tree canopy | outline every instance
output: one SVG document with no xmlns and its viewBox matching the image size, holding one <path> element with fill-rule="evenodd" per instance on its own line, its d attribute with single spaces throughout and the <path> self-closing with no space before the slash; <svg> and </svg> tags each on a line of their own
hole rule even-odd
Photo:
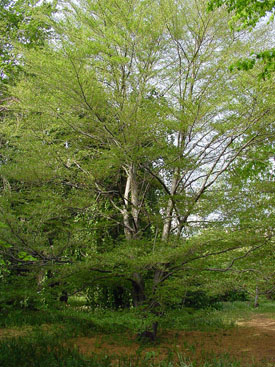
<svg viewBox="0 0 275 367">
<path fill-rule="evenodd" d="M 273 0 L 264 1 L 252 0 L 210 0 L 208 3 L 208 9 L 213 11 L 217 7 L 225 6 L 229 13 L 231 13 L 232 17 L 229 23 L 239 29 L 249 28 L 250 29 L 256 26 L 261 21 L 271 22 L 274 20 L 275 4 Z M 272 48 L 268 47 L 260 52 L 254 51 L 249 58 L 239 60 L 235 65 L 239 69 L 248 70 L 254 67 L 257 62 L 262 64 L 262 72 L 259 74 L 260 78 L 265 78 L 270 76 L 270 73 L 274 72 L 275 68 L 275 50 L 272 43 Z"/>
<path fill-rule="evenodd" d="M 255 26 L 260 19 L 266 16 L 273 17 L 275 8 L 275 4 L 274 0 L 261 1 L 255 0 L 209 0 L 209 9 L 212 10 L 225 4 L 229 12 L 234 12 L 234 20 L 241 20 L 243 24 L 241 25 L 244 27 Z"/>
<path fill-rule="evenodd" d="M 0 251 L 7 276 L 36 279 L 36 287 L 42 287 L 39 280 L 51 271 L 62 284 L 75 292 L 105 283 L 121 284 L 131 292 L 133 304 L 158 312 L 170 301 L 172 290 L 176 300 L 181 297 L 182 289 L 190 284 L 205 284 L 205 274 L 222 274 L 233 269 L 240 271 L 250 268 L 249 264 L 274 250 L 274 200 L 272 183 L 274 144 L 274 84 L 272 79 L 258 83 L 256 69 L 245 72 L 229 72 L 229 65 L 248 54 L 264 41 L 264 37 L 253 32 L 245 37 L 237 36 L 227 27 L 227 13 L 220 9 L 210 13 L 203 1 L 168 0 L 164 1 L 83 0 L 61 4 L 60 15 L 51 18 L 51 27 L 54 37 L 40 47 L 29 48 L 17 46 L 24 63 L 24 72 L 9 92 L 14 96 L 13 115 L 6 117 L 2 130 L 5 144 L 1 167 L 2 187 L 0 214 Z"/>
</svg>

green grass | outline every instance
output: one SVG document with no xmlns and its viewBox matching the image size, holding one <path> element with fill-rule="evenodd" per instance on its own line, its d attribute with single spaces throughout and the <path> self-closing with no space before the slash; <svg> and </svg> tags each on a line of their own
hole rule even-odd
<svg viewBox="0 0 275 367">
<path fill-rule="evenodd" d="M 56 335 L 51 337 L 43 335 L 35 338 L 16 338 L 0 341 L 0 366 L 3 367 L 59 367 L 84 367 L 88 366 L 95 367 L 99 366 L 106 367 L 111 366 L 110 358 L 106 356 L 92 356 L 91 358 L 87 359 L 80 355 L 78 351 L 71 346 L 64 346 L 63 341 L 59 339 Z"/>
<path fill-rule="evenodd" d="M 273 317 L 275 317 L 275 302 L 273 301 L 274 302 L 268 301 L 270 302 L 265 302 L 260 305 L 260 306 L 256 308 L 254 312 L 259 313 L 273 313 Z"/>
<path fill-rule="evenodd" d="M 48 337 L 37 334 L 35 338 L 20 338 L 4 340 L 0 341 L 0 366 L 3 367 L 91 367 L 112 367 L 112 361 L 116 360 L 116 365 L 120 367 L 238 367 L 239 363 L 229 358 L 227 355 L 207 358 L 203 364 L 193 361 L 180 354 L 176 354 L 169 353 L 165 360 L 159 361 L 157 353 L 151 351 L 144 354 L 138 353 L 133 357 L 122 356 L 92 355 L 89 357 L 84 357 L 74 347 L 69 345 L 65 346 L 63 341 L 59 338 L 55 336 Z"/>
<path fill-rule="evenodd" d="M 117 311 L 107 310 L 99 310 L 93 311 L 89 308 L 77 307 L 70 306 L 55 310 L 32 311 L 26 310 L 9 310 L 9 312 L 2 312 L 0 318 L 0 328 L 8 328 L 29 326 L 38 327 L 43 324 L 55 325 L 58 327 L 62 326 L 68 335 L 90 335 L 97 332 L 109 334 L 116 333 L 122 333 L 128 331 L 135 333 L 143 327 L 146 320 L 142 319 L 139 313 L 134 310 L 121 310 Z M 254 313 L 267 313 L 275 315 L 275 302 L 262 302 L 259 307 L 255 309 L 247 302 L 235 302 L 231 303 L 224 303 L 222 309 L 218 310 L 212 308 L 208 309 L 195 310 L 190 308 L 185 308 L 177 310 L 169 310 L 160 321 L 160 328 L 169 329 L 210 331 L 232 327 L 237 319 L 248 317 Z"/>
<path fill-rule="evenodd" d="M 226 302 L 221 304 L 221 308 L 219 309 L 212 308 L 195 310 L 191 308 L 184 308 L 180 310 L 170 310 L 162 321 L 162 327 L 167 328 L 190 331 L 194 330 L 207 331 L 213 331 L 221 329 L 227 329 L 233 327 L 238 319 L 243 318 L 247 318 L 256 313 L 267 313 L 272 312 L 275 316 L 275 302 L 262 302 L 256 310 L 250 303 L 237 301 L 235 302 Z"/>
<path fill-rule="evenodd" d="M 100 331 L 93 322 L 91 318 L 87 313 L 83 312 L 76 311 L 68 308 L 69 309 L 59 310 L 36 311 L 20 310 L 11 311 L 7 314 L 3 314 L 0 320 L 0 327 L 5 328 L 11 328 L 18 327 L 23 328 L 26 326 L 31 326 L 37 328 L 44 324 L 51 325 L 56 328 L 60 329 L 60 333 L 66 332 L 66 334 L 71 335 L 79 335 L 84 334 L 88 335 L 90 331 L 91 332 L 96 330 Z"/>
<path fill-rule="evenodd" d="M 241 318 L 246 319 L 247 319 L 253 316 L 251 315 L 260 314 L 266 314 L 270 318 L 275 318 L 275 302 L 269 301 L 261 301 L 259 307 L 255 308 L 253 306 L 251 303 L 245 302 L 235 301 L 237 302 L 229 303 L 225 303 L 222 311 L 223 317 L 231 318 L 232 319 L 236 320 Z"/>
<path fill-rule="evenodd" d="M 104 333 L 108 334 L 124 332 L 128 330 L 135 332 L 141 327 L 141 321 L 136 312 L 127 310 L 125 311 L 84 311 L 68 307 L 61 310 L 33 311 L 23 310 L 16 310 L 3 313 L 0 317 L 0 328 L 9 328 L 29 326 L 38 327 L 44 324 L 55 325 L 58 327 L 62 326 L 63 334 L 66 329 L 66 334 L 71 335 L 90 335 L 94 333 Z"/>
<path fill-rule="evenodd" d="M 192 311 L 194 310 L 174 311 L 170 311 L 162 322 L 162 327 L 167 328 L 190 331 L 194 330 L 209 331 L 213 331 L 219 329 L 226 329 L 234 326 L 234 321 L 226 315 L 221 311 L 214 310 L 212 309 L 208 310 L 200 310 Z"/>
<path fill-rule="evenodd" d="M 88 367 L 111 367 L 113 359 L 118 357 L 106 355 L 85 357 L 70 345 L 70 339 L 76 336 L 106 335 L 106 338 L 114 338 L 121 341 L 121 344 L 126 345 L 129 334 L 135 335 L 145 322 L 135 310 L 122 310 L 118 311 L 102 310 L 93 311 L 85 307 L 76 299 L 72 305 L 61 309 L 37 311 L 19 310 L 11 310 L 7 313 L 2 312 L 0 316 L 0 328 L 16 328 L 24 330 L 24 327 L 30 327 L 25 337 L 0 339 L 0 367 Z M 211 309 L 196 310 L 188 308 L 176 310 L 170 310 L 160 321 L 160 329 L 213 331 L 232 327 L 237 319 L 249 317 L 253 314 L 262 313 L 267 313 L 269 317 L 275 317 L 275 302 L 261 302 L 259 307 L 255 310 L 248 302 L 235 302 L 231 303 L 224 303 L 221 310 Z M 175 351 L 169 355 L 165 361 L 159 362 L 153 351 L 144 355 L 138 354 L 134 358 L 124 357 L 119 357 L 117 366 L 121 367 L 240 367 L 239 361 L 232 360 L 227 356 L 204 356 L 203 364 L 189 360 L 181 354 L 175 360 Z M 41 325 L 48 325 L 48 329 L 43 331 Z M 162 337 L 160 331 L 160 342 Z M 133 342 L 128 339 L 129 344 Z M 145 347 L 141 345 L 141 350 Z"/>
</svg>

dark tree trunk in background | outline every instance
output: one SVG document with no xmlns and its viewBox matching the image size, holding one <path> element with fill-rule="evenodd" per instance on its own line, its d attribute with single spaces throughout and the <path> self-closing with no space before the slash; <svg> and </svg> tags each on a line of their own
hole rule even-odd
<svg viewBox="0 0 275 367">
<path fill-rule="evenodd" d="M 138 334 L 138 339 L 144 342 L 154 342 L 156 339 L 158 326 L 158 322 L 156 320 L 152 325 L 152 331 L 148 330 L 146 330 Z"/>
<path fill-rule="evenodd" d="M 135 274 L 135 279 L 136 280 L 132 281 L 133 287 L 133 303 L 134 307 L 137 307 L 141 305 L 145 300 L 145 294 L 144 289 L 145 285 L 144 282 L 138 274 Z"/>
<path fill-rule="evenodd" d="M 254 302 L 254 308 L 257 308 L 259 305 L 258 300 L 259 294 L 259 290 L 257 286 L 256 289 L 256 290 Z"/>
</svg>

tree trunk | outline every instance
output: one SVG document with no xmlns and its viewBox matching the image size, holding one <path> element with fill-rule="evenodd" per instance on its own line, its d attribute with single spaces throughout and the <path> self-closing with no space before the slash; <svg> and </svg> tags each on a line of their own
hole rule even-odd
<svg viewBox="0 0 275 367">
<path fill-rule="evenodd" d="M 129 240 L 132 238 L 131 228 L 129 218 L 128 208 L 129 204 L 129 198 L 131 183 L 131 179 L 129 175 L 128 175 L 124 192 L 124 207 L 122 211 L 123 218 L 124 232 L 126 239 Z"/>
<path fill-rule="evenodd" d="M 139 274 L 138 273 L 134 273 L 133 276 L 133 282 L 132 280 L 133 288 L 133 303 L 134 307 L 137 307 L 144 303 L 145 299 L 145 285 L 143 280 Z"/>
<path fill-rule="evenodd" d="M 138 183 L 136 177 L 136 169 L 133 163 L 126 168 L 125 166 L 125 171 L 127 175 L 127 179 L 125 188 L 124 193 L 124 202 L 123 217 L 124 231 L 126 240 L 130 241 L 136 238 L 138 234 L 139 222 L 139 211 L 138 188 Z M 144 281 L 139 273 L 135 272 L 132 274 L 133 296 L 133 302 L 135 308 L 142 304 L 145 300 L 145 288 Z"/>
<path fill-rule="evenodd" d="M 131 204 L 132 208 L 131 212 L 133 220 L 134 228 L 134 237 L 137 237 L 138 233 L 139 225 L 139 208 L 138 189 L 138 185 L 136 175 L 136 169 L 134 165 L 132 165 L 130 169 L 131 189 Z"/>
<path fill-rule="evenodd" d="M 259 295 L 259 290 L 257 285 L 256 290 L 254 302 L 254 308 L 257 308 L 259 305 L 258 301 Z"/>
<path fill-rule="evenodd" d="M 152 331 L 148 330 L 148 329 L 143 331 L 138 334 L 138 339 L 144 342 L 151 342 L 155 341 L 157 336 L 158 322 L 156 321 L 152 323 Z"/>
<path fill-rule="evenodd" d="M 168 241 L 170 233 L 172 221 L 172 217 L 174 208 L 173 205 L 173 201 L 170 196 L 168 200 L 167 206 L 166 208 L 164 221 L 161 240 L 164 242 Z M 156 269 L 156 270 L 154 274 L 153 289 L 153 293 L 155 291 L 157 287 L 160 282 L 163 275 L 163 270 L 161 269 Z M 179 172 L 177 168 L 174 173 L 171 190 L 171 196 L 175 194 L 177 189 L 178 181 L 178 174 Z"/>
</svg>

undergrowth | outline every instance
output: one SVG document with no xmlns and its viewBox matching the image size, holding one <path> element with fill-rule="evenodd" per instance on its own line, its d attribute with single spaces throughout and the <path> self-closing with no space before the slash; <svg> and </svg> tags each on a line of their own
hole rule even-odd
<svg viewBox="0 0 275 367">
<path fill-rule="evenodd" d="M 98 333 L 115 334 L 129 331 L 135 333 L 142 328 L 145 321 L 136 310 L 93 310 L 89 308 L 68 306 L 61 309 L 51 309 L 39 311 L 34 311 L 22 309 L 5 312 L 1 312 L 0 319 L 0 328 L 8 328 L 29 326 L 38 327 L 44 324 L 51 325 L 61 326 L 62 332 L 71 335 L 90 335 L 94 333 Z M 159 321 L 159 326 L 164 329 L 193 330 L 210 331 L 233 327 L 236 320 L 244 317 L 248 317 L 253 313 L 273 313 L 275 316 L 275 302 L 267 302 L 263 303 L 255 310 L 248 302 L 238 302 L 224 303 L 219 310 L 213 308 L 196 310 L 191 308 L 184 308 L 176 310 L 169 310 Z"/>
</svg>

